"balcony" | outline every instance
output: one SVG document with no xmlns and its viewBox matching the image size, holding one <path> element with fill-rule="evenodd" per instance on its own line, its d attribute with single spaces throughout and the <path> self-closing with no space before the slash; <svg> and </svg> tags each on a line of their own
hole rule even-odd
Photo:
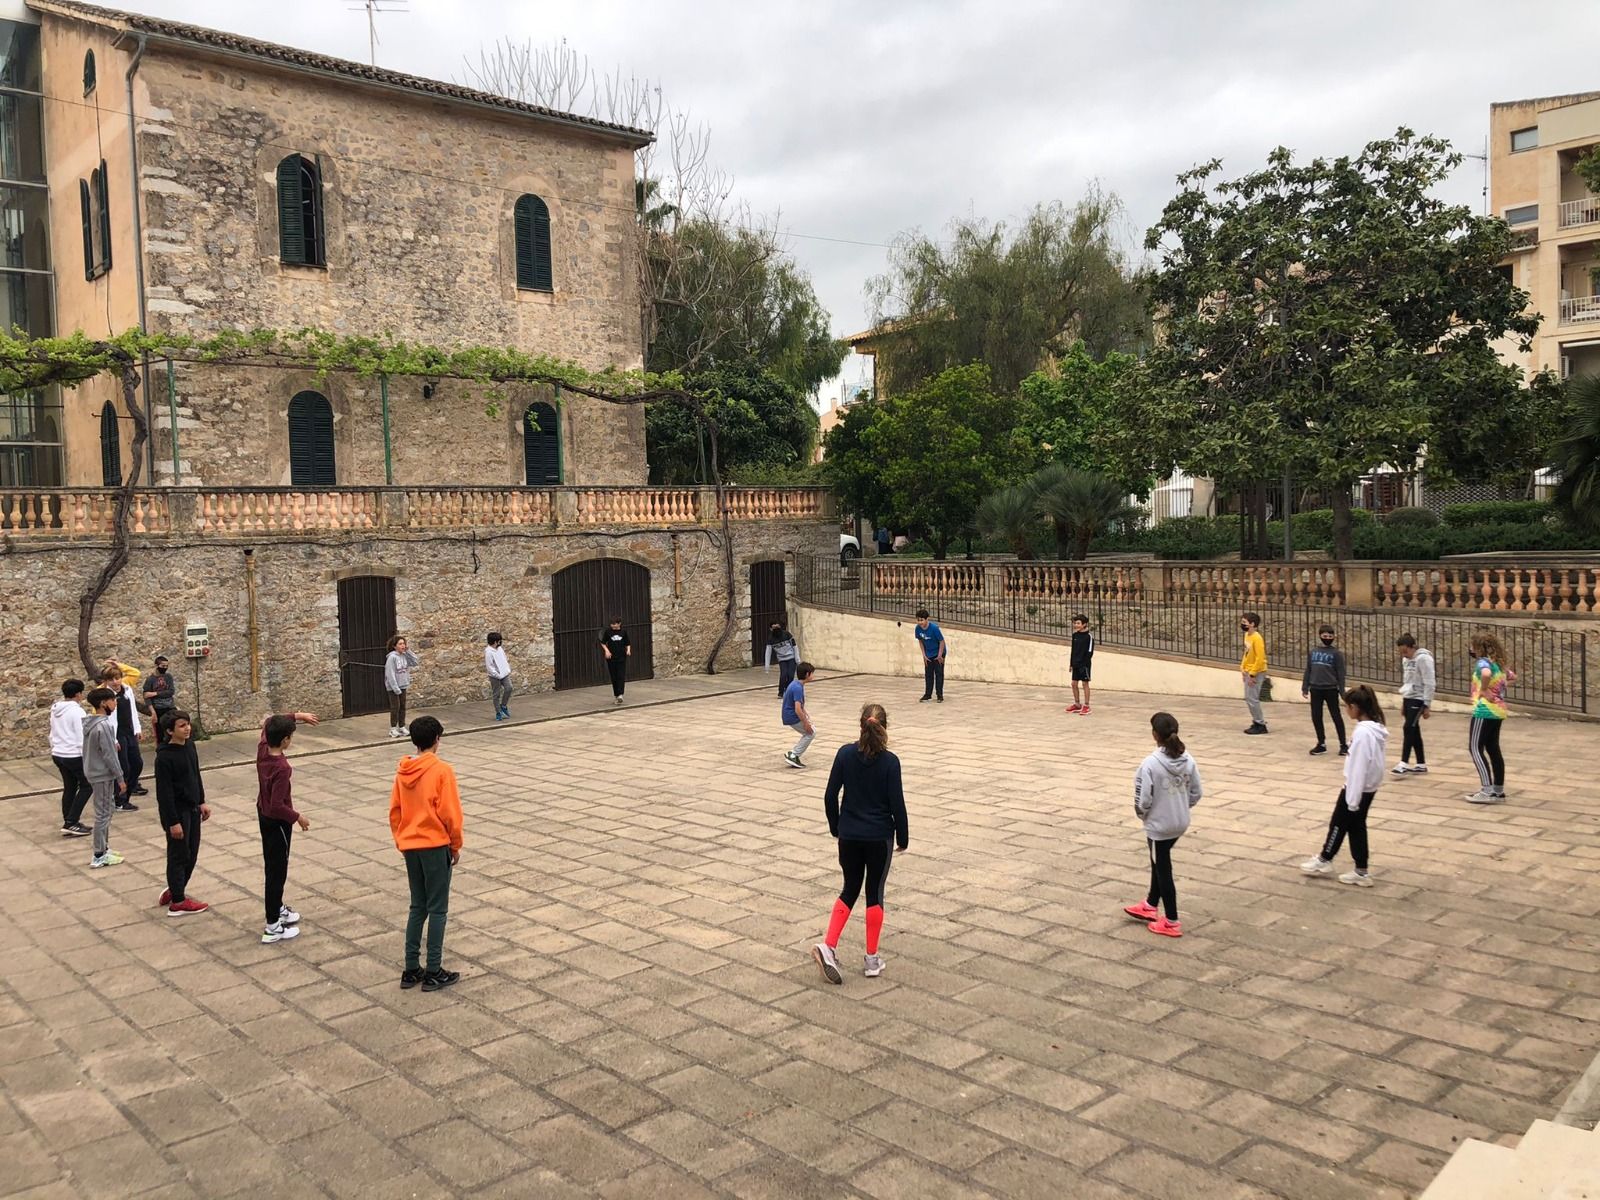
<svg viewBox="0 0 1600 1200">
<path fill-rule="evenodd" d="M 1565 325 L 1600 321 L 1600 294 L 1586 296 L 1565 298 L 1560 301 L 1559 324 Z"/>
<path fill-rule="evenodd" d="M 369 487 L 304 490 L 290 488 L 138 489 L 129 510 L 129 529 L 136 537 L 287 537 L 332 533 L 356 534 L 381 529 L 424 533 L 444 529 L 531 528 L 579 533 L 601 528 L 623 527 L 657 529 L 711 524 L 720 520 L 715 489 L 702 487 L 432 488 Z M 113 533 L 116 489 L 0 489 L 0 538 L 105 539 Z M 832 495 L 824 488 L 725 487 L 724 508 L 730 521 L 833 520 Z"/>
<path fill-rule="evenodd" d="M 1600 222 L 1600 198 L 1593 195 L 1587 195 L 1581 198 L 1562 202 L 1558 208 L 1558 228 L 1565 229 Z"/>
</svg>

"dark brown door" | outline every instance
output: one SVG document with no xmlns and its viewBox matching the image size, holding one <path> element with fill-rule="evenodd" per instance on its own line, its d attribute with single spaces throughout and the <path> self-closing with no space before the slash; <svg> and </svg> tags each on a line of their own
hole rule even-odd
<svg viewBox="0 0 1600 1200">
<path fill-rule="evenodd" d="M 620 559 L 592 559 L 574 564 L 556 573 L 552 581 L 556 689 L 596 686 L 609 681 L 599 640 L 601 631 L 613 617 L 621 617 L 632 647 L 626 679 L 630 681 L 653 678 L 649 569 Z"/>
<path fill-rule="evenodd" d="M 388 710 L 388 702 L 384 685 L 384 669 L 388 639 L 396 630 L 395 591 L 394 580 L 387 577 L 368 576 L 343 579 L 338 582 L 339 659 L 344 716 L 352 716 Z"/>
<path fill-rule="evenodd" d="M 787 624 L 785 585 L 785 562 L 781 560 L 752 563 L 749 573 L 752 662 L 756 665 L 763 665 L 769 638 L 770 626 L 775 621 Z"/>
</svg>

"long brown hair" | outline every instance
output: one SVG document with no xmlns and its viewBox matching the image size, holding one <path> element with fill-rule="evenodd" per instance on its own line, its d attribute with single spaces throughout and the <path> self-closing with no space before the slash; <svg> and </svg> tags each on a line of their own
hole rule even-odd
<svg viewBox="0 0 1600 1200">
<path fill-rule="evenodd" d="M 404 639 L 404 635 L 394 632 L 388 640 L 387 649 L 391 653 L 395 651 L 399 642 Z"/>
<path fill-rule="evenodd" d="M 1379 724 L 1385 724 L 1385 717 L 1375 691 L 1370 686 L 1362 684 L 1353 687 L 1344 693 L 1343 698 L 1346 704 L 1357 711 L 1362 719 L 1375 721 Z"/>
<path fill-rule="evenodd" d="M 1498 665 L 1504 666 L 1506 658 L 1505 648 L 1495 633 L 1487 629 L 1479 629 L 1473 633 L 1469 643 L 1470 652 L 1477 657 L 1487 659 Z"/>
<path fill-rule="evenodd" d="M 875 703 L 867 703 L 862 710 L 860 720 L 860 736 L 857 746 L 861 753 L 870 761 L 888 748 L 888 717 L 883 707 Z"/>
<path fill-rule="evenodd" d="M 1179 725 L 1177 721 L 1170 713 L 1158 712 L 1151 716 L 1152 731 L 1159 742 L 1164 753 L 1171 758 L 1178 758 L 1184 754 L 1186 747 L 1178 735 Z"/>
</svg>

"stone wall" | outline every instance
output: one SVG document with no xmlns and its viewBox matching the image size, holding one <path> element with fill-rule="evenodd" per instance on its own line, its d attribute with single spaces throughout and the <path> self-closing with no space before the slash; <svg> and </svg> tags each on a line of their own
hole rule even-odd
<svg viewBox="0 0 1600 1200">
<path fill-rule="evenodd" d="M 249 727 L 267 710 L 299 709 L 341 714 L 337 580 L 354 575 L 386 575 L 395 578 L 397 624 L 423 662 L 414 680 L 413 705 L 449 703 L 487 695 L 482 659 L 485 632 L 497 628 L 505 637 L 517 691 L 550 689 L 554 682 L 551 576 L 563 567 L 590 557 L 619 556 L 650 568 L 655 674 L 700 673 L 725 618 L 724 569 L 716 528 L 686 527 L 674 531 L 625 529 L 584 534 L 484 530 L 364 539 L 335 535 L 295 542 L 271 539 L 136 544 L 130 563 L 100 605 L 92 641 L 95 655 L 145 665 L 160 651 L 174 656 L 183 705 L 194 705 L 193 665 L 181 660 L 184 623 L 194 620 L 210 626 L 213 654 L 202 665 L 202 717 L 210 731 Z M 0 758 L 46 755 L 48 711 L 63 678 L 84 674 L 75 652 L 78 595 L 105 560 L 104 546 L 8 545 L 0 549 L 0 625 L 9 631 L 0 676 Z M 788 557 L 792 587 L 794 557 L 818 554 L 837 538 L 831 521 L 735 523 L 736 604 L 741 623 L 718 657 L 721 669 L 750 663 L 749 564 Z M 254 552 L 261 687 L 251 692 L 245 548 Z"/>
</svg>

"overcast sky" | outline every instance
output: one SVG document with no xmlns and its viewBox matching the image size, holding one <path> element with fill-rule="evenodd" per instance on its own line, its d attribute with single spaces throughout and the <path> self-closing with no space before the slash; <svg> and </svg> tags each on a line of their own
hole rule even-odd
<svg viewBox="0 0 1600 1200">
<path fill-rule="evenodd" d="M 671 99 L 713 127 L 713 155 L 757 212 L 780 213 L 794 256 L 810 271 L 838 334 L 857 332 L 870 322 L 862 284 L 886 262 L 882 245 L 909 228 L 937 232 L 955 215 L 1011 219 L 1042 200 L 1074 201 L 1094 179 L 1124 200 L 1130 246 L 1160 213 L 1179 171 L 1214 156 L 1235 174 L 1255 166 L 1278 143 L 1310 155 L 1351 152 L 1402 124 L 1447 138 L 1465 153 L 1482 153 L 1490 102 L 1600 88 L 1600 5 L 1590 0 L 1147 0 L 1136 3 L 1072 0 L 882 0 L 872 5 L 829 0 L 753 3 L 743 0 L 409 0 L 406 13 L 379 16 L 379 65 L 464 82 L 463 59 L 501 36 L 546 43 L 562 38 L 600 67 L 657 79 Z M 135 0 L 128 8 L 366 61 L 367 19 L 353 0 Z M 1478 205 L 1483 165 L 1468 159 L 1449 186 L 1450 199 Z M 852 382 L 861 370 L 852 358 L 843 375 Z"/>
</svg>

